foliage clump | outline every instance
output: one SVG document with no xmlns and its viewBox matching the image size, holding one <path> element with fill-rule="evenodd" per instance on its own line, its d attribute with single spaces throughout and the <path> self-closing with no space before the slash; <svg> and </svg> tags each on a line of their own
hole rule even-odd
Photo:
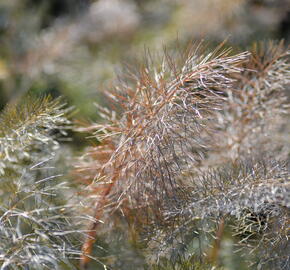
<svg viewBox="0 0 290 270">
<path fill-rule="evenodd" d="M 226 237 L 234 238 L 237 246 L 246 250 L 242 252 L 253 266 L 265 269 L 287 269 L 289 265 L 288 242 L 289 206 L 289 171 L 287 160 L 289 153 L 289 137 L 285 131 L 288 127 L 289 106 L 285 87 L 289 84 L 289 51 L 285 50 L 283 44 L 268 43 L 256 45 L 251 51 L 233 55 L 230 50 L 221 46 L 207 54 L 201 43 L 183 54 L 171 56 L 166 52 L 159 67 L 149 54 L 139 72 L 130 73 L 126 81 L 109 94 L 115 108 L 123 113 L 119 113 L 106 109 L 101 109 L 105 122 L 82 129 L 91 133 L 100 141 L 100 145 L 91 148 L 77 169 L 91 191 L 94 199 L 95 219 L 83 248 L 85 255 L 91 254 L 96 231 L 101 229 L 100 221 L 108 222 L 107 218 L 119 213 L 126 217 L 131 227 L 138 231 L 143 243 L 156 250 L 154 263 L 163 257 L 172 258 L 181 251 L 182 256 L 193 245 L 196 260 L 218 264 L 221 243 Z M 89 259 L 84 255 L 82 263 L 87 264 Z M 227 237 L 224 228 L 230 231 Z"/>
<path fill-rule="evenodd" d="M 1 158 L 0 183 L 1 194 L 0 201 L 0 265 L 2 270 L 15 269 L 61 269 L 62 264 L 74 269 L 71 259 L 80 257 L 80 252 L 78 246 L 81 242 L 77 239 L 82 233 L 77 222 L 78 217 L 73 215 L 73 205 L 69 205 L 65 196 L 68 185 L 60 178 L 61 174 L 56 168 L 56 162 L 60 162 L 59 153 L 59 144 L 56 138 L 61 136 L 69 126 L 69 122 L 66 117 L 68 111 L 60 100 L 53 100 L 46 98 L 35 100 L 28 98 L 19 104 L 9 104 L 0 116 L 1 121 L 0 134 L 0 154 Z"/>
</svg>

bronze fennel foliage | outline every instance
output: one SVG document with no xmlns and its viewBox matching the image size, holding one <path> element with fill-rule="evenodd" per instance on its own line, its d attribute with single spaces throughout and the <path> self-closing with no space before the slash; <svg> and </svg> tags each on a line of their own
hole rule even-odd
<svg viewBox="0 0 290 270">
<path fill-rule="evenodd" d="M 289 105 L 286 94 L 286 87 L 289 82 L 289 51 L 284 49 L 283 44 L 267 43 L 258 45 L 249 52 L 232 55 L 230 49 L 223 49 L 222 45 L 207 54 L 201 43 L 175 58 L 166 52 L 159 66 L 155 64 L 155 59 L 148 54 L 145 63 L 137 73 L 130 73 L 125 81 L 108 94 L 115 106 L 123 112 L 119 114 L 104 108 L 100 109 L 105 121 L 80 130 L 92 133 L 100 142 L 98 146 L 91 148 L 78 165 L 77 172 L 86 182 L 93 195 L 94 221 L 83 248 L 85 256 L 91 253 L 97 231 L 101 231 L 100 219 L 106 222 L 120 211 L 127 219 L 131 227 L 145 237 L 148 247 L 157 249 L 155 263 L 162 257 L 173 258 L 182 244 L 184 253 L 188 244 L 197 241 L 197 247 L 193 254 L 200 260 L 218 264 L 219 243 L 225 235 L 223 231 L 217 236 L 220 223 L 231 229 L 231 233 L 253 266 L 265 269 L 286 269 L 289 265 L 289 227 L 289 171 L 287 163 L 289 152 L 289 137 L 283 130 L 288 129 Z M 89 264 L 89 259 L 83 255 L 83 265 Z"/>
</svg>

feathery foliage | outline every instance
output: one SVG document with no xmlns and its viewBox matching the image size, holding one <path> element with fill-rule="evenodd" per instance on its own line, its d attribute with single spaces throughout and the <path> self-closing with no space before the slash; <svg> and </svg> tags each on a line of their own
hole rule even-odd
<svg viewBox="0 0 290 270">
<path fill-rule="evenodd" d="M 0 153 L 1 157 L 0 166 L 0 175 L 4 175 L 8 169 L 21 174 L 22 167 L 21 166 L 23 162 L 28 162 L 32 164 L 39 161 L 39 155 L 46 157 L 44 151 L 49 154 L 58 147 L 58 144 L 54 137 L 53 133 L 57 131 L 61 134 L 65 135 L 65 129 L 67 129 L 69 123 L 65 116 L 68 111 L 64 106 L 59 99 L 55 100 L 51 100 L 48 96 L 39 100 L 34 100 L 31 98 L 26 98 L 22 100 L 20 104 L 8 104 L 0 116 L 1 125 L 0 128 Z M 18 169 L 16 167 L 20 165 Z"/>
<path fill-rule="evenodd" d="M 77 169 L 92 191 L 96 220 L 91 227 L 91 231 L 83 247 L 83 252 L 89 256 L 101 220 L 120 210 L 134 228 L 148 240 L 147 246 L 158 250 L 155 262 L 161 257 L 183 255 L 191 244 L 196 247 L 194 253 L 198 260 L 217 263 L 220 244 L 224 235 L 224 227 L 229 228 L 231 237 L 236 239 L 237 245 L 247 249 L 244 254 L 257 268 L 270 269 L 287 269 L 289 265 L 288 248 L 289 202 L 289 171 L 286 160 L 289 153 L 289 137 L 283 133 L 289 114 L 289 104 L 285 90 L 289 80 L 288 51 L 280 44 L 269 43 L 257 45 L 251 51 L 231 56 L 231 51 L 220 46 L 212 52 L 206 54 L 201 43 L 182 55 L 171 56 L 166 52 L 159 67 L 148 53 L 146 63 L 137 74 L 130 73 L 123 85 L 119 84 L 115 91 L 110 96 L 115 108 L 122 111 L 120 119 L 108 109 L 101 109 L 106 122 L 81 129 L 92 134 L 102 143 L 88 152 Z M 87 264 L 89 260 L 84 255 L 82 263 Z"/>
<path fill-rule="evenodd" d="M 11 269 L 60 269 L 66 265 L 71 269 L 75 268 L 70 259 L 79 258 L 80 252 L 78 246 L 80 242 L 78 238 L 83 234 L 77 222 L 82 218 L 72 213 L 74 206 L 68 204 L 66 196 L 67 184 L 60 179 L 61 173 L 55 168 L 56 162 L 60 162 L 59 153 L 59 145 L 56 139 L 58 134 L 65 134 L 65 129 L 69 127 L 69 122 L 66 117 L 68 111 L 60 101 L 47 98 L 35 100 L 29 98 L 18 104 L 9 105 L 1 115 L 0 139 L 1 143 L 0 149 L 1 163 L 0 186 L 1 191 L 0 204 L 0 269 L 6 270 Z"/>
</svg>

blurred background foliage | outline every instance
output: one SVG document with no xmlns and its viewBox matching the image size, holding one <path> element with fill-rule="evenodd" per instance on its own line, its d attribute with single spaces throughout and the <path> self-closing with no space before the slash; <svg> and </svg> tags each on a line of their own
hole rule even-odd
<svg viewBox="0 0 290 270">
<path fill-rule="evenodd" d="M 184 48 L 192 41 L 204 39 L 210 48 L 227 39 L 228 44 L 238 51 L 252 45 L 253 41 L 271 39 L 284 39 L 287 46 L 290 40 L 290 0 L 139 0 L 0 0 L 0 112 L 8 104 L 12 104 L 23 99 L 28 94 L 32 96 L 43 96 L 49 94 L 54 97 L 63 96 L 69 105 L 77 108 L 75 118 L 87 121 L 96 120 L 98 116 L 98 110 L 94 103 L 103 104 L 107 102 L 103 95 L 104 91 L 111 88 L 122 69 L 127 66 L 134 66 L 147 50 L 158 51 L 176 46 L 177 40 L 180 47 Z M 93 255 L 106 258 L 106 262 L 120 269 L 144 269 L 144 254 L 140 254 L 135 247 L 136 243 L 130 238 L 131 243 L 127 243 L 127 236 L 122 234 L 116 229 L 111 244 L 105 236 L 99 239 Z M 233 239 L 229 237 L 222 244 L 222 259 L 225 269 L 247 269 L 238 254 L 233 254 Z M 206 266 L 192 265 L 189 257 L 181 260 L 180 265 L 172 265 L 167 261 L 156 269 L 207 269 Z M 62 155 L 73 155 L 72 151 L 61 143 Z M 74 134 L 71 145 L 78 148 L 80 143 L 79 136 Z M 93 262 L 90 269 L 103 269 L 103 264 Z M 126 221 L 120 220 L 120 228 L 126 226 Z M 53 166 L 68 166 L 61 162 Z M 90 141 L 81 140 L 82 145 Z M 60 172 L 64 173 L 63 167 Z"/>
<path fill-rule="evenodd" d="M 27 91 L 37 95 L 50 94 L 54 96 L 64 96 L 70 104 L 76 106 L 80 118 L 91 119 L 96 119 L 97 111 L 92 101 L 104 102 L 102 96 L 102 92 L 111 87 L 112 80 L 124 64 L 129 65 L 134 63 L 138 57 L 144 53 L 144 48 L 158 50 L 165 46 L 170 48 L 178 40 L 181 46 L 187 45 L 189 41 L 204 39 L 210 44 L 214 45 L 226 39 L 231 46 L 238 47 L 244 47 L 255 41 L 263 39 L 284 39 L 289 42 L 289 32 L 290 2 L 286 0 L 181 0 L 100 0 L 96 1 L 90 0 L 0 0 L 0 110 L 8 102 L 22 97 Z"/>
</svg>

